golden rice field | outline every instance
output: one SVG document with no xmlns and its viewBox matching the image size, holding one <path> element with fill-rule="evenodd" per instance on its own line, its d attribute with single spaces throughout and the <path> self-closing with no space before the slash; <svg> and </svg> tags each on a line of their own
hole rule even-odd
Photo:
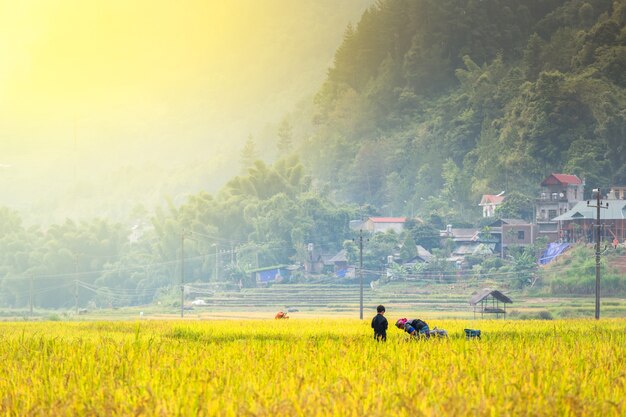
<svg viewBox="0 0 626 417">
<path fill-rule="evenodd" d="M 572 321 L 431 321 L 433 325 L 449 330 L 450 340 L 408 341 L 401 331 L 390 327 L 387 344 L 374 342 L 368 320 L 346 319 L 293 319 L 289 320 L 100 322 L 0 323 L 0 416 L 427 416 L 626 416 L 626 319 Z M 466 327 L 480 328 L 485 335 L 481 341 L 466 341 L 462 329 Z"/>
</svg>

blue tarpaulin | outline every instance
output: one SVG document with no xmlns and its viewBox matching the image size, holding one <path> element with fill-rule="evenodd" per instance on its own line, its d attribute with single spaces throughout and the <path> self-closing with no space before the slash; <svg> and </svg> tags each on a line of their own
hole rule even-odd
<svg viewBox="0 0 626 417">
<path fill-rule="evenodd" d="M 553 260 L 565 251 L 571 245 L 568 243 L 556 243 L 552 242 L 554 243 L 549 243 L 547 249 L 543 253 L 539 260 L 539 264 L 546 264 Z"/>
<path fill-rule="evenodd" d="M 344 269 L 339 269 L 335 272 L 335 276 L 338 277 L 342 278 L 346 277 L 348 270 L 347 268 L 342 268 Z"/>
<path fill-rule="evenodd" d="M 288 270 L 280 267 L 275 267 L 277 268 L 272 268 L 264 270 L 256 270 L 256 278 L 258 282 L 263 283 L 273 282 L 278 281 L 278 282 L 285 278 L 288 278 L 290 274 Z"/>
</svg>

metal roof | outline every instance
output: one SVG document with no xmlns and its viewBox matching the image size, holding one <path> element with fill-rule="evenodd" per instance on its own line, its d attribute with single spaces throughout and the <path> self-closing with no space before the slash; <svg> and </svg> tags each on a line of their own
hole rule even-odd
<svg viewBox="0 0 626 417">
<path fill-rule="evenodd" d="M 347 262 L 347 253 L 345 249 L 341 249 L 336 255 L 335 254 L 332 258 L 328 259 L 328 262 L 332 263 L 337 262 Z"/>
<path fill-rule="evenodd" d="M 462 244 L 455 248 L 452 252 L 456 255 L 492 255 L 495 249 L 495 244 L 476 243 L 478 244 Z"/>
<path fill-rule="evenodd" d="M 247 273 L 251 273 L 267 271 L 279 269 L 287 269 L 288 265 L 282 264 L 280 265 L 271 266 L 265 267 L 261 267 L 254 269 L 247 270 Z"/>
<path fill-rule="evenodd" d="M 478 241 L 480 237 L 481 230 L 473 228 L 472 229 L 466 228 L 451 228 L 453 229 L 440 231 L 440 237 L 447 237 L 451 238 L 456 241 Z"/>
<path fill-rule="evenodd" d="M 421 245 L 417 245 L 417 255 L 423 259 L 431 259 L 433 256 L 429 251 L 422 246 Z"/>
<path fill-rule="evenodd" d="M 404 217 L 371 217 L 368 219 L 374 223 L 404 223 L 406 222 L 406 218 Z"/>
<path fill-rule="evenodd" d="M 526 225 L 531 224 L 527 221 L 522 219 L 501 219 L 503 223 L 510 225 Z"/>
<path fill-rule="evenodd" d="M 482 301 L 490 296 L 501 302 L 506 303 L 512 303 L 511 299 L 499 291 L 498 290 L 484 289 L 471 297 L 470 301 L 470 305 L 475 305 Z"/>
<path fill-rule="evenodd" d="M 572 209 L 565 213 L 554 218 L 553 221 L 566 221 L 580 219 L 596 219 L 597 215 L 597 209 L 594 207 L 588 207 L 587 201 L 580 201 Z M 608 203 L 608 208 L 604 208 L 600 210 L 600 220 L 615 220 L 626 219 L 626 200 L 602 200 L 602 203 Z M 589 202 L 589 204 L 595 205 L 596 201 L 594 200 Z"/>
<path fill-rule="evenodd" d="M 525 220 L 521 219 L 498 219 L 489 225 L 490 228 L 500 227 L 504 224 L 514 226 L 528 225 L 532 224 Z"/>
</svg>

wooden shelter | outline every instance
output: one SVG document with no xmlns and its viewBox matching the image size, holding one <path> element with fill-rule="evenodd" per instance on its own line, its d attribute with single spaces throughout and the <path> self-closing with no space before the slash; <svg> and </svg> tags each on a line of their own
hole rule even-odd
<svg viewBox="0 0 626 417">
<path fill-rule="evenodd" d="M 473 306 L 474 316 L 474 320 L 476 317 L 476 313 L 480 312 L 482 318 L 484 318 L 484 314 L 495 314 L 498 319 L 501 313 L 505 318 L 506 314 L 506 304 L 513 303 L 511 299 L 499 291 L 488 289 L 484 289 L 471 297 L 470 301 L 470 305 Z"/>
</svg>

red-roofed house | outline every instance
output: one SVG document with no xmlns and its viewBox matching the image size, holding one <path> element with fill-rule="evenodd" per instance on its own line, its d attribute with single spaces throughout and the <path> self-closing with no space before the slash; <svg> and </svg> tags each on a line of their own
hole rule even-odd
<svg viewBox="0 0 626 417">
<path fill-rule="evenodd" d="M 567 212 L 579 202 L 583 200 L 584 185 L 584 181 L 579 178 L 575 175 L 565 174 L 556 174 L 552 173 L 541 184 L 542 188 L 540 198 L 536 200 L 535 209 L 536 216 L 539 232 L 539 236 L 544 236 L 548 237 L 549 241 L 555 241 L 559 239 L 559 235 L 558 224 L 553 219 Z"/>
<path fill-rule="evenodd" d="M 496 207 L 501 204 L 504 200 L 504 192 L 496 195 L 489 195 L 487 194 L 483 195 L 481 201 L 479 205 L 483 208 L 483 217 L 493 217 L 495 213 Z"/>
<path fill-rule="evenodd" d="M 372 232 L 385 232 L 389 230 L 393 230 L 399 233 L 403 231 L 406 220 L 406 217 L 370 217 L 362 223 L 362 230 Z"/>
<path fill-rule="evenodd" d="M 583 181 L 575 175 L 567 174 L 555 174 L 553 173 L 544 180 L 541 185 L 543 186 L 556 185 L 581 185 Z"/>
</svg>

